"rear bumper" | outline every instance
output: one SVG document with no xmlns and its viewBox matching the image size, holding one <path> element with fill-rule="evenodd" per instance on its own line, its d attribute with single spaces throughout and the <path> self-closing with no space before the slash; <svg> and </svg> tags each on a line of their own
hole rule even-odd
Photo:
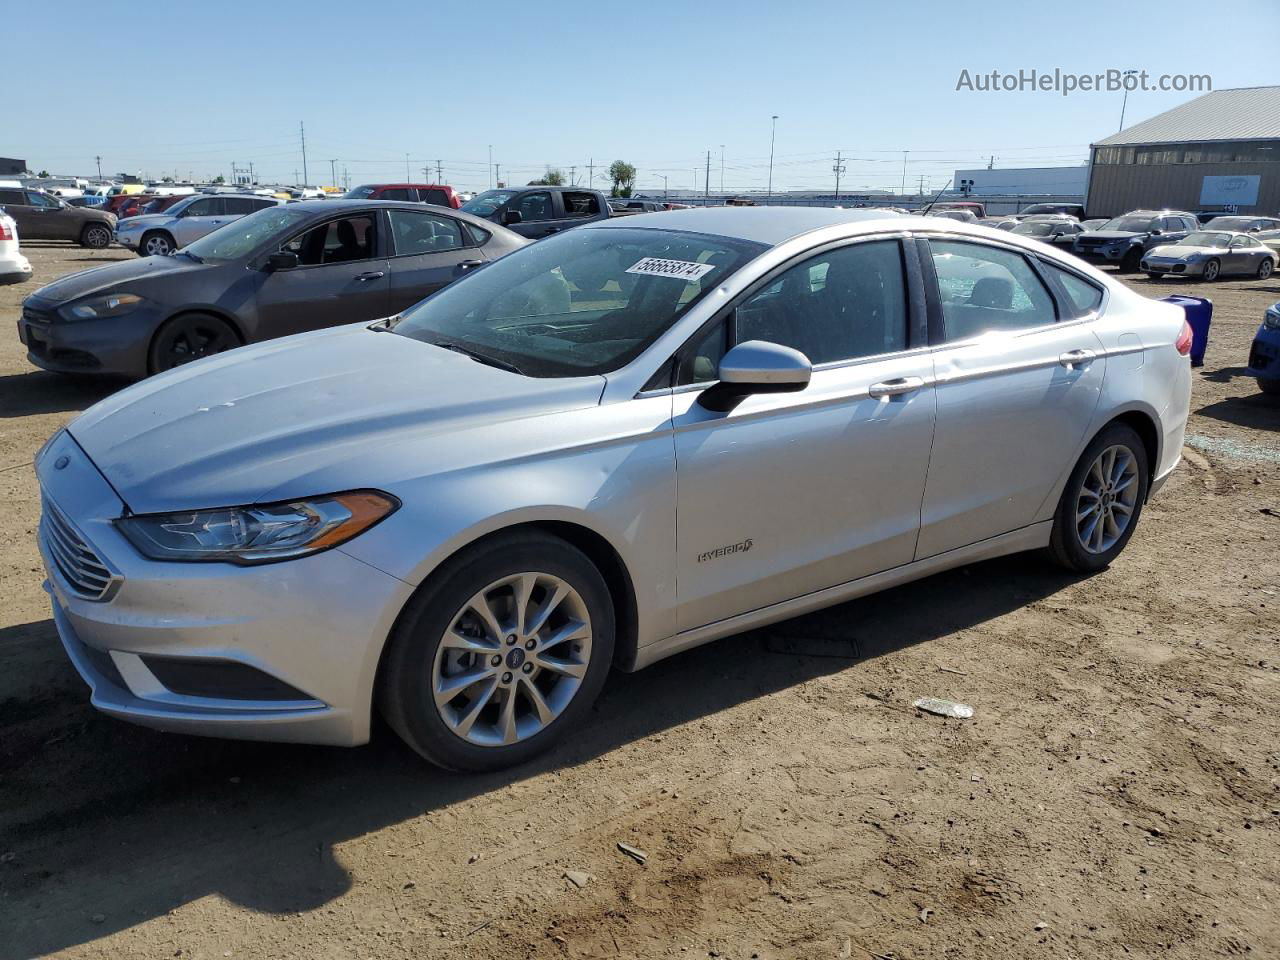
<svg viewBox="0 0 1280 960">
<path fill-rule="evenodd" d="M 19 253 L 0 259 L 0 285 L 6 285 L 24 282 L 32 276 L 32 268 L 27 258 Z"/>
</svg>

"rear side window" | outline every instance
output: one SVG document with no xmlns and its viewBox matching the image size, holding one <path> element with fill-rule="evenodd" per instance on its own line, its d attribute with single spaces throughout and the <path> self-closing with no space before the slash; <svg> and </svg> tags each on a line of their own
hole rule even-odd
<svg viewBox="0 0 1280 960">
<path fill-rule="evenodd" d="M 248 198 L 236 197 L 227 197 L 223 199 L 225 211 L 228 215 L 233 215 L 237 216 L 247 214 L 259 208 L 259 206 L 252 200 Z"/>
<path fill-rule="evenodd" d="M 472 245 L 481 246 L 488 242 L 492 235 L 491 232 L 472 224 L 467 224 L 465 229 L 470 233 Z"/>
<path fill-rule="evenodd" d="M 22 191 L 16 190 L 0 190 L 0 207 L 7 204 L 14 205 L 26 205 L 25 197 Z"/>
<path fill-rule="evenodd" d="M 1069 315 L 1062 319 L 1076 319 L 1097 312 L 1101 305 L 1103 293 L 1100 288 L 1071 272 L 1041 260 L 1042 268 L 1059 284 L 1066 296 L 1068 302 L 1064 305 Z"/>
<path fill-rule="evenodd" d="M 420 200 L 426 203 L 443 206 L 449 206 L 448 194 L 444 190 L 432 188 L 434 189 L 421 189 L 418 191 Z"/>
<path fill-rule="evenodd" d="M 461 248 L 464 244 L 460 223 L 452 218 L 403 210 L 389 210 L 388 214 L 396 255 L 407 255 L 437 253 Z"/>
<path fill-rule="evenodd" d="M 1023 255 L 1008 250 L 976 243 L 929 240 L 948 341 L 964 340 L 987 332 L 1025 329 L 1055 322 L 1056 316 L 1052 298 Z"/>
<path fill-rule="evenodd" d="M 566 217 L 584 217 L 597 215 L 601 212 L 598 198 L 594 193 L 582 192 L 564 191 L 562 195 Z"/>
</svg>

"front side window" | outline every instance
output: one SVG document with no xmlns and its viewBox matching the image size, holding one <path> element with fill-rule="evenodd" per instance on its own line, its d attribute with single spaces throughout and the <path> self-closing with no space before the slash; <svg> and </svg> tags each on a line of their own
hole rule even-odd
<svg viewBox="0 0 1280 960">
<path fill-rule="evenodd" d="M 904 350 L 907 344 L 907 316 L 905 284 L 900 245 L 895 239 L 854 244 L 825 252 L 788 269 L 774 282 L 741 304 L 736 311 L 737 342 L 760 340 L 792 347 L 805 354 L 814 365 Z"/>
<path fill-rule="evenodd" d="M 962 340 L 990 332 L 1022 329 L 1053 323 L 1056 317 L 1052 299 L 1024 256 L 1011 251 L 975 243 L 937 240 L 929 240 L 948 341 Z"/>
<path fill-rule="evenodd" d="M 192 217 L 211 216 L 221 214 L 223 203 L 220 198 L 201 198 L 188 203 L 181 212 L 182 217 Z"/>
<path fill-rule="evenodd" d="M 388 215 L 396 255 L 428 254 L 460 249 L 464 244 L 460 223 L 452 218 L 403 210 L 389 210 Z"/>
<path fill-rule="evenodd" d="M 204 261 L 220 262 L 236 260 L 255 252 L 275 236 L 288 230 L 307 218 L 309 214 L 294 207 L 276 206 L 239 219 L 217 229 L 187 246 L 184 251 Z"/>
<path fill-rule="evenodd" d="M 376 226 L 372 215 L 361 215 L 332 221 L 322 224 L 296 236 L 282 245 L 281 250 L 294 253 L 298 256 L 300 266 L 314 266 L 365 260 L 375 256 L 376 238 Z"/>
<path fill-rule="evenodd" d="M 552 197 L 549 192 L 536 192 L 521 196 L 515 203 L 514 209 L 520 213 L 523 222 L 543 221 L 553 219 L 555 215 Z"/>
<path fill-rule="evenodd" d="M 516 250 L 447 287 L 406 312 L 393 331 L 429 343 L 452 344 L 517 368 L 522 374 L 535 377 L 577 376 L 607 373 L 632 361 L 705 295 L 765 249 L 764 245 L 712 235 L 625 228 L 571 230 Z"/>
<path fill-rule="evenodd" d="M 45 194 L 32 191 L 27 192 L 28 205 L 55 209 L 60 206 L 57 200 Z"/>
<path fill-rule="evenodd" d="M 466 203 L 462 205 L 461 209 L 476 216 L 488 217 L 515 195 L 516 191 L 502 189 L 485 191 Z"/>
</svg>

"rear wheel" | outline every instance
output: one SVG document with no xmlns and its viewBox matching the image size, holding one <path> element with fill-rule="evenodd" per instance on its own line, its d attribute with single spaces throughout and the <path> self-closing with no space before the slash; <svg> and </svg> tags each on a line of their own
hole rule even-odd
<svg viewBox="0 0 1280 960">
<path fill-rule="evenodd" d="M 105 224 L 93 223 L 84 227 L 79 241 L 82 246 L 93 249 L 102 249 L 107 247 L 112 239 L 112 232 Z"/>
<path fill-rule="evenodd" d="M 1264 280 L 1270 277 L 1274 269 L 1274 261 L 1270 259 L 1266 259 L 1260 264 L 1256 275 L 1258 280 Z"/>
<path fill-rule="evenodd" d="M 232 326 L 223 319 L 209 314 L 191 313 L 169 320 L 153 337 L 149 352 L 149 371 L 153 374 L 165 371 L 203 357 L 214 355 L 241 345 L 241 340 Z"/>
<path fill-rule="evenodd" d="M 1140 249 L 1136 248 L 1131 250 L 1122 258 L 1119 268 L 1120 272 L 1136 272 L 1140 269 L 1142 253 Z"/>
<path fill-rule="evenodd" d="M 1202 275 L 1202 279 L 1207 282 L 1215 281 L 1219 277 L 1221 269 L 1220 261 L 1215 258 L 1207 261 L 1204 267 Z"/>
<path fill-rule="evenodd" d="M 1272 395 L 1280 395 L 1280 379 L 1270 379 L 1258 378 L 1257 381 L 1260 390 L 1264 393 Z"/>
<path fill-rule="evenodd" d="M 1094 572 L 1106 568 L 1124 548 L 1135 529 L 1147 495 L 1149 473 L 1146 449 L 1137 433 L 1126 424 L 1116 423 L 1104 429 L 1085 450 L 1067 482 L 1054 517 L 1049 554 L 1058 565 L 1080 572 Z"/>
<path fill-rule="evenodd" d="M 161 231 L 153 231 L 143 236 L 139 245 L 139 252 L 144 256 L 168 256 L 174 251 L 175 247 L 174 241 L 168 233 Z"/>
<path fill-rule="evenodd" d="M 502 769 L 528 760 L 581 729 L 583 719 L 602 687 L 611 664 L 614 638 L 613 608 L 605 581 L 589 559 L 566 541 L 539 533 L 519 533 L 487 540 L 447 563 L 420 588 L 402 613 L 390 639 L 379 678 L 379 706 L 386 719 L 408 745 L 429 761 L 450 769 L 476 771 Z"/>
</svg>

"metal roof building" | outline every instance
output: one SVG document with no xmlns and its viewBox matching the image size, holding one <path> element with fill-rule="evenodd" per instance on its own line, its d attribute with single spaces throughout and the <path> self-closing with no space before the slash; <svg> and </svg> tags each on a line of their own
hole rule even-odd
<svg viewBox="0 0 1280 960">
<path fill-rule="evenodd" d="M 1114 215 L 1141 208 L 1276 214 L 1280 209 L 1280 86 L 1216 90 L 1093 143 L 1087 207 L 1091 215 Z"/>
</svg>

